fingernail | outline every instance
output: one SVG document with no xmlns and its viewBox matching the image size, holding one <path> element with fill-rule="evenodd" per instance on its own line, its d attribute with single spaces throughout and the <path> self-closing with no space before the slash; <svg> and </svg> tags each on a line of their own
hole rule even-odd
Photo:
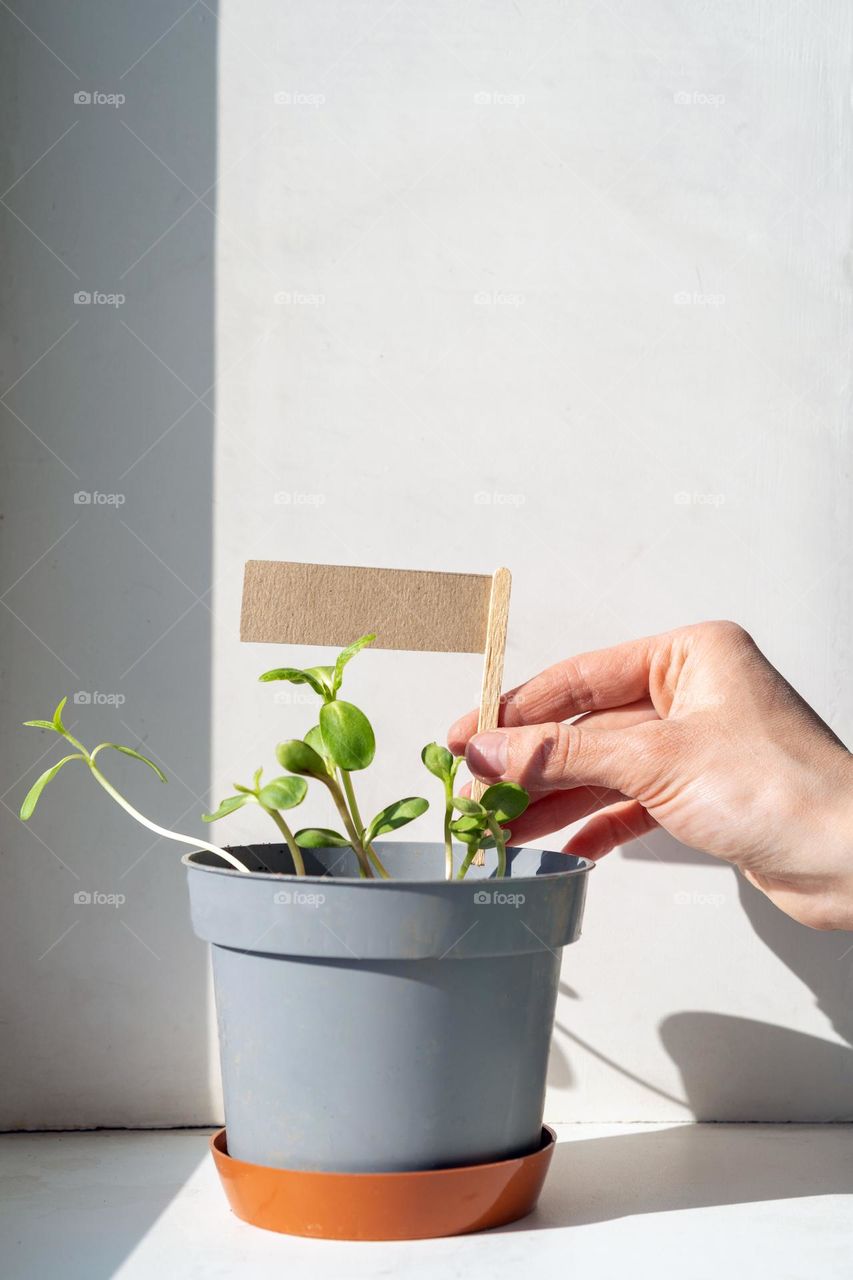
<svg viewBox="0 0 853 1280">
<path fill-rule="evenodd" d="M 500 732 L 487 732 L 473 736 L 468 745 L 466 751 L 466 762 L 474 775 L 492 778 L 502 776 L 506 769 L 508 750 L 506 735 Z"/>
</svg>

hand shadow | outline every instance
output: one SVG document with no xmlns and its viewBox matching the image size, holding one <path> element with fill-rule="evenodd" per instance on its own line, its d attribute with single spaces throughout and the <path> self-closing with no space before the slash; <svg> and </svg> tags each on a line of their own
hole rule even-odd
<svg viewBox="0 0 853 1280">
<path fill-rule="evenodd" d="M 686 1094 L 696 1119 L 715 1121 L 837 1122 L 853 1119 L 853 1049 L 853 1003 L 850 998 L 853 934 L 810 930 L 785 915 L 762 893 L 724 863 L 681 845 L 661 831 L 655 839 L 626 846 L 622 856 L 632 859 L 654 859 L 667 864 L 696 863 L 719 868 L 720 876 L 734 877 L 742 907 L 756 935 L 813 994 L 817 1006 L 831 1024 L 836 1036 L 847 1044 L 764 1021 L 695 1010 L 676 1013 L 665 1019 L 660 1028 L 662 1043 L 681 1071 Z"/>
<path fill-rule="evenodd" d="M 715 1120 L 713 1124 L 677 1124 L 669 1128 L 573 1140 L 558 1144 L 536 1214 L 501 1230 L 535 1230 L 607 1221 L 637 1214 L 853 1192 L 853 1149 L 848 1125 L 824 1123 L 818 1135 L 809 1129 L 809 1140 L 798 1139 L 799 1124 L 853 1119 L 853 1050 L 842 1044 L 759 1020 L 699 1011 L 683 1011 L 666 1018 L 659 1027 L 663 1045 L 679 1068 L 690 1109 L 698 1120 Z M 758 938 L 811 990 L 839 1038 L 853 1042 L 853 1005 L 849 998 L 849 975 L 853 962 L 853 937 L 813 932 L 794 922 L 738 875 L 740 901 Z M 627 845 L 623 857 L 714 866 L 731 876 L 730 868 L 659 833 L 657 840 Z M 743 1121 L 776 1123 L 760 1129 Z"/>
</svg>

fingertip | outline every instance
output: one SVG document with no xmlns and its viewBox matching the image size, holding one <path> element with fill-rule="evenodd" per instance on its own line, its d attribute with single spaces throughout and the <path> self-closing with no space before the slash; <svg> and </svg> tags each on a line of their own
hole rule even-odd
<svg viewBox="0 0 853 1280">
<path fill-rule="evenodd" d="M 486 781 L 494 781 L 505 775 L 508 759 L 508 742 L 506 733 L 494 730 L 474 735 L 467 744 L 465 751 L 465 757 L 468 767 L 476 777 Z"/>
<path fill-rule="evenodd" d="M 583 858 L 589 861 L 596 862 L 611 852 L 615 846 L 611 844 L 606 844 L 599 838 L 593 837 L 583 829 L 572 837 L 562 850 L 563 853 L 571 856 Z"/>
<path fill-rule="evenodd" d="M 470 712 L 455 721 L 451 726 L 447 735 L 447 745 L 455 756 L 464 755 L 467 744 L 477 728 L 477 713 Z"/>
</svg>

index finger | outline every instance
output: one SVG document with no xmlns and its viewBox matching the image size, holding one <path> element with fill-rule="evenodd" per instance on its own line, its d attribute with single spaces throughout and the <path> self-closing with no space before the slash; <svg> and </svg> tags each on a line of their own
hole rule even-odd
<svg viewBox="0 0 853 1280">
<path fill-rule="evenodd" d="M 586 712 L 612 708 L 638 701 L 648 696 L 650 668 L 658 637 L 648 637 L 579 655 L 553 665 L 502 697 L 498 725 L 516 727 L 563 720 Z M 455 722 L 448 733 L 448 745 L 455 754 L 462 754 L 469 739 L 477 732 L 478 710 L 473 710 Z"/>
</svg>

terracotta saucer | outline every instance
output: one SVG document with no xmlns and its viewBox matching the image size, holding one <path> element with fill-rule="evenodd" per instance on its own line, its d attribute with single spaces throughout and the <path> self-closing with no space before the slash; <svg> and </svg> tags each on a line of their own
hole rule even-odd
<svg viewBox="0 0 853 1280">
<path fill-rule="evenodd" d="M 228 1155 L 224 1128 L 210 1138 L 211 1151 L 231 1209 L 238 1217 L 256 1226 L 291 1235 L 344 1240 L 395 1240 L 450 1236 L 498 1227 L 524 1217 L 535 1207 L 551 1162 L 556 1136 L 551 1128 L 544 1125 L 539 1149 L 525 1156 L 471 1166 L 397 1173 L 344 1173 L 279 1169 L 243 1162 Z"/>
</svg>

